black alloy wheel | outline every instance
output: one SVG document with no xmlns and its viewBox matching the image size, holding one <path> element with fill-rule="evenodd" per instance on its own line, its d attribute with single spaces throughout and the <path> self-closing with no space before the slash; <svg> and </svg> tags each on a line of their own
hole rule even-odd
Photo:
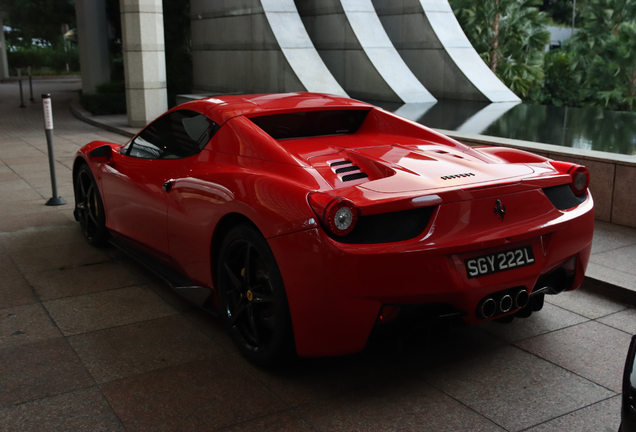
<svg viewBox="0 0 636 432">
<path fill-rule="evenodd" d="M 97 246 L 104 245 L 108 237 L 108 233 L 105 223 L 105 214 L 103 205 L 100 194 L 93 176 L 88 166 L 84 165 L 78 171 L 75 179 L 74 186 L 76 209 L 76 216 L 80 223 L 81 228 L 84 235 L 90 244 Z"/>
<path fill-rule="evenodd" d="M 219 297 L 221 304 L 223 317 L 235 344 L 244 356 L 257 365 L 270 365 L 287 357 L 291 352 L 291 327 L 288 306 L 284 286 L 275 258 L 264 237 L 254 227 L 241 225 L 232 229 L 224 239 L 220 251 L 216 267 L 216 277 Z"/>
</svg>

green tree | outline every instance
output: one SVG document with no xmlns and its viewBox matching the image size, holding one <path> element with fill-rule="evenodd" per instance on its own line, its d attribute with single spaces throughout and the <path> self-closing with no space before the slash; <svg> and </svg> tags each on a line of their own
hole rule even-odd
<svg viewBox="0 0 636 432">
<path fill-rule="evenodd" d="M 543 0 L 542 4 L 539 8 L 550 16 L 555 24 L 565 25 L 569 28 L 572 24 L 572 17 L 574 6 L 573 0 Z M 587 0 L 576 0 L 576 14 L 575 27 L 579 26 L 581 19 L 581 12 L 584 8 Z"/>
<path fill-rule="evenodd" d="M 544 64 L 544 80 L 541 92 L 537 99 L 540 103 L 558 106 L 578 107 L 582 104 L 583 94 L 580 87 L 581 79 L 581 74 L 574 71 L 572 66 L 575 61 L 575 54 L 562 49 L 555 49 L 546 54 Z"/>
<path fill-rule="evenodd" d="M 581 88 L 585 101 L 590 104 L 610 109 L 629 110 L 636 108 L 636 3 L 632 0 L 588 0 L 583 16 L 583 25 L 565 47 L 568 52 L 572 54 L 572 72 L 581 76 Z"/>
<path fill-rule="evenodd" d="M 57 45 L 62 43 L 62 24 L 68 24 L 70 29 L 76 27 L 74 0 L 0 0 L 0 10 L 3 14 L 5 26 L 11 27 L 16 30 L 7 34 L 7 43 L 14 46 L 26 48 L 32 46 L 32 39 L 37 39 L 46 44 Z"/>
<path fill-rule="evenodd" d="M 543 59 L 545 46 L 549 41 L 549 32 L 544 28 L 549 22 L 549 16 L 538 10 L 537 6 L 542 4 L 542 0 L 451 0 L 450 2 L 461 26 L 474 47 L 482 58 L 507 86 L 520 97 L 526 98 L 539 91 L 543 75 Z"/>
</svg>

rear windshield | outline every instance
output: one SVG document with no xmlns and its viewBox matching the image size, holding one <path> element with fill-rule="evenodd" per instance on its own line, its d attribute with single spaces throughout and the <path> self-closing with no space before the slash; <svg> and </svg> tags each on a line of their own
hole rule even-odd
<svg viewBox="0 0 636 432">
<path fill-rule="evenodd" d="M 262 116 L 249 118 L 249 119 L 276 140 L 294 138 L 300 138 L 330 135 L 349 134 L 355 133 L 361 126 L 370 110 L 366 109 L 364 110 L 337 110 L 297 112 Z"/>
</svg>

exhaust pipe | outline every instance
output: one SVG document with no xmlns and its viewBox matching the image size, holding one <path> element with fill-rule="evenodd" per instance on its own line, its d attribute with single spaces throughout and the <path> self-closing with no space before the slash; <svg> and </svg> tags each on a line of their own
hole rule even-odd
<svg viewBox="0 0 636 432">
<path fill-rule="evenodd" d="M 479 311 L 483 318 L 489 318 L 491 317 L 495 314 L 497 306 L 495 300 L 489 297 L 489 298 L 484 299 L 479 307 Z"/>
<path fill-rule="evenodd" d="M 529 296 L 528 292 L 524 289 L 521 289 L 517 294 L 515 298 L 515 306 L 520 309 L 523 308 L 528 305 L 529 301 Z"/>
<path fill-rule="evenodd" d="M 513 305 L 513 301 L 511 296 L 506 294 L 501 299 L 499 305 L 499 307 L 502 313 L 505 313 L 511 310 Z"/>
</svg>

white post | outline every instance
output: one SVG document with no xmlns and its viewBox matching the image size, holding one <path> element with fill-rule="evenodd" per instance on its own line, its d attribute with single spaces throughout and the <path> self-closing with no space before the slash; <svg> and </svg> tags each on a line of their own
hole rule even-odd
<svg viewBox="0 0 636 432">
<path fill-rule="evenodd" d="M 53 124 L 52 107 L 50 94 L 43 94 L 42 96 L 44 125 L 47 142 L 48 155 L 49 159 L 50 174 L 52 190 L 52 196 L 46 203 L 47 206 L 57 206 L 66 204 L 66 201 L 58 195 L 55 166 L 55 162 L 53 146 Z"/>
</svg>

